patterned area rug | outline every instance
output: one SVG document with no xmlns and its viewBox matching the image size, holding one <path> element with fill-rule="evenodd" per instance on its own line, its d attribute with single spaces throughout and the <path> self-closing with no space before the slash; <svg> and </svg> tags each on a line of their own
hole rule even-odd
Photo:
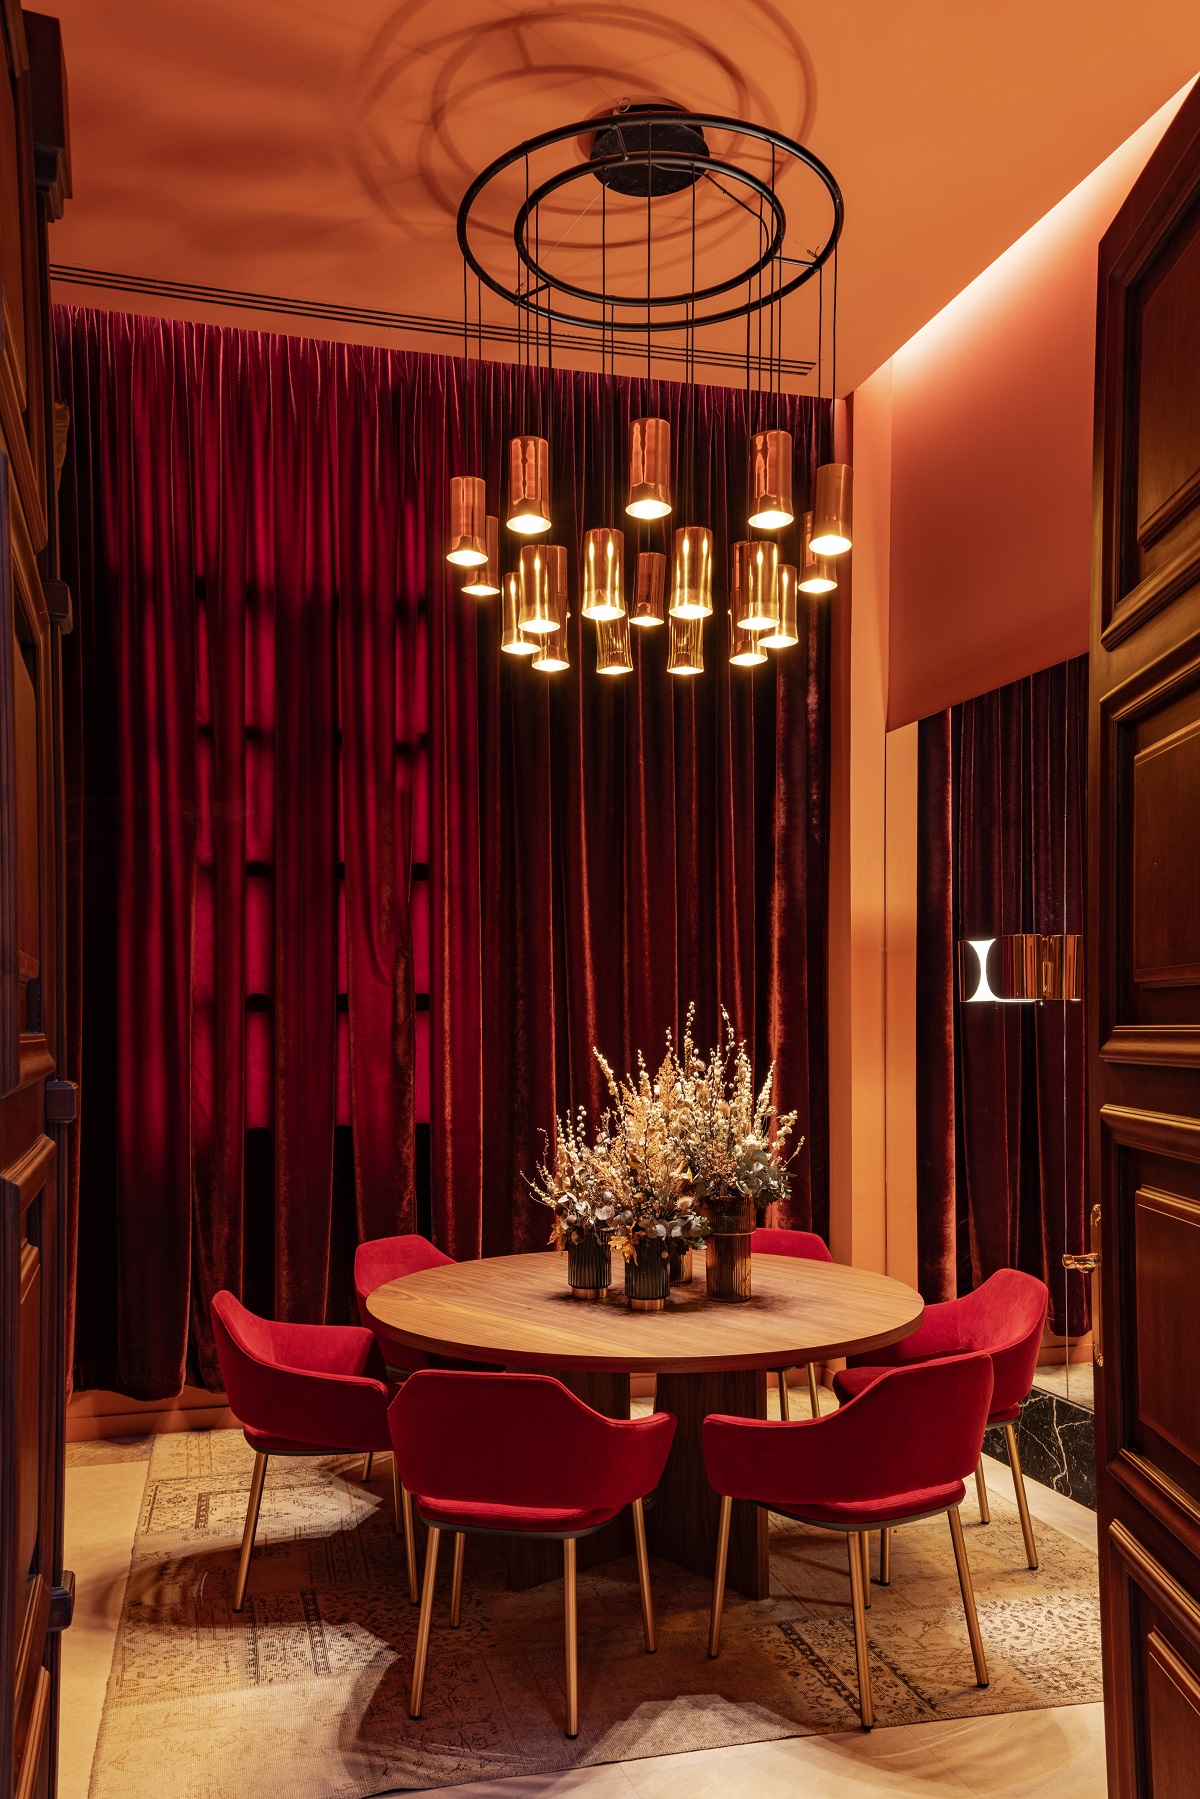
<svg viewBox="0 0 1200 1799">
<path fill-rule="evenodd" d="M 290 1799 L 342 1799 L 858 1727 L 845 1538 L 772 1520 L 770 1600 L 755 1604 L 729 1594 L 720 1660 L 706 1658 L 709 1581 L 652 1561 L 659 1653 L 644 1655 L 633 1558 L 580 1576 L 580 1736 L 563 1737 L 562 1590 L 559 1581 L 519 1594 L 506 1590 L 503 1544 L 468 1538 L 462 1628 L 448 1629 L 449 1554 L 443 1552 L 422 1722 L 407 1718 L 416 1611 L 407 1601 L 402 1544 L 391 1527 L 389 1458 L 364 1488 L 357 1460 L 271 1462 L 246 1610 L 234 1615 L 231 1598 L 252 1458 L 239 1432 L 160 1436 L 154 1445 L 92 1778 L 91 1799 L 243 1799 L 250 1793 L 286 1793 Z M 1041 1571 L 1027 1571 L 1014 1508 L 993 1497 L 991 1526 L 979 1527 L 971 1498 L 963 1514 L 992 1685 L 976 1689 L 946 1520 L 933 1520 L 895 1533 L 891 1588 L 876 1587 L 868 1621 L 878 1726 L 1093 1701 L 1101 1696 L 1096 1559 L 1044 1524 L 1038 1526 Z"/>
</svg>

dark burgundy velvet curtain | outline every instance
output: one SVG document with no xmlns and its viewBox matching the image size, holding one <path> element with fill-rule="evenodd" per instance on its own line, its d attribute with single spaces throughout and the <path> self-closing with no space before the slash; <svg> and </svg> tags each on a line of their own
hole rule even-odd
<svg viewBox="0 0 1200 1799">
<path fill-rule="evenodd" d="M 800 1109 L 807 1143 L 796 1163 L 795 1222 L 827 1227 L 825 1040 L 828 613 L 813 605 L 798 649 L 752 676 L 725 661 L 723 617 L 707 627 L 708 673 L 688 683 L 666 676 L 664 630 L 623 683 L 596 678 L 591 627 L 571 619 L 572 673 L 550 682 L 499 654 L 497 606 L 461 598 L 442 558 L 448 477 L 481 455 L 495 496 L 506 437 L 539 421 L 552 437 L 559 540 L 601 521 L 630 413 L 667 412 L 683 444 L 679 388 L 561 374 L 535 388 L 511 368 L 60 308 L 56 316 L 60 391 L 73 417 L 61 495 L 65 558 L 80 623 L 69 644 L 72 885 L 83 997 L 74 1060 L 82 1086 L 75 1380 L 151 1398 L 175 1392 L 185 1377 L 216 1385 L 207 1302 L 222 1284 L 276 1317 L 346 1317 L 355 1242 L 415 1226 L 428 1203 L 434 1238 L 458 1257 L 541 1245 L 546 1232 L 522 1181 L 557 1110 L 599 1097 L 592 1043 L 616 1061 L 655 1051 L 694 997 L 705 1037 L 725 1004 L 762 1064 L 777 1056 L 782 1105 Z M 746 396 L 700 389 L 693 480 L 697 512 L 716 526 L 719 570 L 745 503 Z M 802 463 L 816 466 L 817 408 L 795 398 L 781 403 Z M 432 1193 L 420 1195 L 418 1124 L 429 1118 Z"/>
<path fill-rule="evenodd" d="M 1043 1277 L 1050 1287 L 1050 1328 L 1063 1335 L 1089 1329 L 1087 1284 L 1062 1270 L 1061 1255 L 1085 1246 L 1084 1006 L 965 1004 L 957 999 L 956 946 L 960 940 L 1027 931 L 1082 932 L 1086 805 L 1087 658 L 1081 656 L 921 721 L 919 729 L 918 987 L 918 1201 L 920 1281 L 926 1299 L 942 1299 L 970 1289 L 1000 1267 L 1018 1267 Z"/>
</svg>

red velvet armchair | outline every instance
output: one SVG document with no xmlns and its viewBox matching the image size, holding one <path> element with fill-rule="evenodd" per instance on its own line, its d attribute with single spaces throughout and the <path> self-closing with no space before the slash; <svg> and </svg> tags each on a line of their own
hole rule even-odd
<svg viewBox="0 0 1200 1799">
<path fill-rule="evenodd" d="M 966 1477 L 978 1461 L 992 1393 L 992 1365 L 987 1354 L 973 1354 L 884 1372 L 856 1398 L 824 1418 L 787 1423 L 711 1415 L 702 1424 L 707 1474 L 721 1501 L 709 1644 L 710 1656 L 718 1655 L 732 1500 L 743 1499 L 817 1527 L 846 1532 L 862 1725 L 871 1729 L 873 1717 L 865 1612 L 869 1602 L 869 1533 L 947 1511 L 977 1682 L 986 1687 L 988 1678 L 959 1513 Z"/>
<path fill-rule="evenodd" d="M 994 1387 L 988 1424 L 1004 1426 L 1029 1569 L 1037 1570 L 1038 1558 L 1014 1426 L 1021 1404 L 1031 1390 L 1046 1318 L 1049 1291 L 1041 1280 L 1016 1270 L 1002 1269 L 961 1299 L 927 1305 L 919 1329 L 900 1343 L 850 1359 L 847 1369 L 835 1377 L 834 1390 L 841 1401 L 865 1391 L 885 1367 L 909 1365 L 984 1350 L 993 1359 Z M 991 1521 L 981 1459 L 975 1470 L 981 1522 Z M 885 1538 L 880 1552 L 886 1571 L 889 1546 Z"/>
<path fill-rule="evenodd" d="M 440 1538 L 444 1529 L 455 1536 L 450 1619 L 452 1629 L 460 1622 L 465 1536 L 480 1533 L 560 1538 L 564 1548 L 566 1735 L 574 1737 L 578 1730 L 576 1543 L 632 1507 L 646 1651 L 654 1653 L 654 1629 L 642 1500 L 659 1482 L 675 1432 L 675 1417 L 663 1412 L 638 1420 L 613 1420 L 594 1411 L 554 1378 L 533 1374 L 426 1371 L 412 1375 L 391 1404 L 387 1417 L 401 1479 L 429 1530 L 410 1706 L 414 1719 L 421 1715 Z"/>
<path fill-rule="evenodd" d="M 751 1246 L 752 1253 L 782 1255 L 822 1262 L 832 1262 L 833 1257 L 823 1239 L 816 1233 L 772 1227 L 760 1227 L 753 1234 Z M 781 1417 L 786 1422 L 790 1416 L 786 1368 L 776 1371 Z M 811 1414 L 814 1418 L 819 1416 L 818 1386 L 814 1365 L 809 1363 L 807 1369 Z"/>
<path fill-rule="evenodd" d="M 255 1456 L 235 1592 L 234 1611 L 243 1609 L 268 1460 L 271 1455 L 305 1456 L 384 1451 L 390 1447 L 386 1412 L 391 1394 L 380 1350 L 371 1332 L 360 1328 L 272 1322 L 251 1313 L 227 1290 L 213 1297 L 211 1313 L 218 1360 L 229 1403 Z M 393 1484 L 396 1529 L 405 1533 L 410 1597 L 416 1602 L 416 1566 L 411 1504 L 394 1465 Z"/>
</svg>

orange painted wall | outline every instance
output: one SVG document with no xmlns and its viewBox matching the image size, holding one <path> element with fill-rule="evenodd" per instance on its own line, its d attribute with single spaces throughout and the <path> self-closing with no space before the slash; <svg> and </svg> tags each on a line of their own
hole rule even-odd
<svg viewBox="0 0 1200 1799">
<path fill-rule="evenodd" d="M 1092 428 L 1098 242 L 1184 96 L 1182 91 L 900 349 L 892 359 L 891 536 L 888 725 L 892 729 L 1088 649 Z"/>
</svg>

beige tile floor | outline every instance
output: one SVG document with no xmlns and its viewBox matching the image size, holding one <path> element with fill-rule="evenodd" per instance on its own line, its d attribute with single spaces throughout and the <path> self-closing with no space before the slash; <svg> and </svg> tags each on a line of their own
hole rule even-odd
<svg viewBox="0 0 1200 1799">
<path fill-rule="evenodd" d="M 442 1799 L 700 1799 L 791 1799 L 798 1793 L 817 1799 L 1055 1799 L 1103 1799 L 1105 1788 L 1103 1716 L 1099 1704 L 727 1748 L 549 1775 L 441 1789 Z M 146 1470 L 144 1445 L 113 1448 L 122 1460 L 108 1460 L 96 1446 L 70 1454 L 67 1477 L 67 1561 L 77 1576 L 76 1619 L 64 1638 L 60 1799 L 85 1799 Z M 1034 1515 L 1095 1551 L 1095 1515 L 1062 1496 L 1029 1482 L 1030 1502 Z M 1011 1476 L 1003 1463 L 987 1461 L 990 1490 L 1012 1498 Z"/>
</svg>

